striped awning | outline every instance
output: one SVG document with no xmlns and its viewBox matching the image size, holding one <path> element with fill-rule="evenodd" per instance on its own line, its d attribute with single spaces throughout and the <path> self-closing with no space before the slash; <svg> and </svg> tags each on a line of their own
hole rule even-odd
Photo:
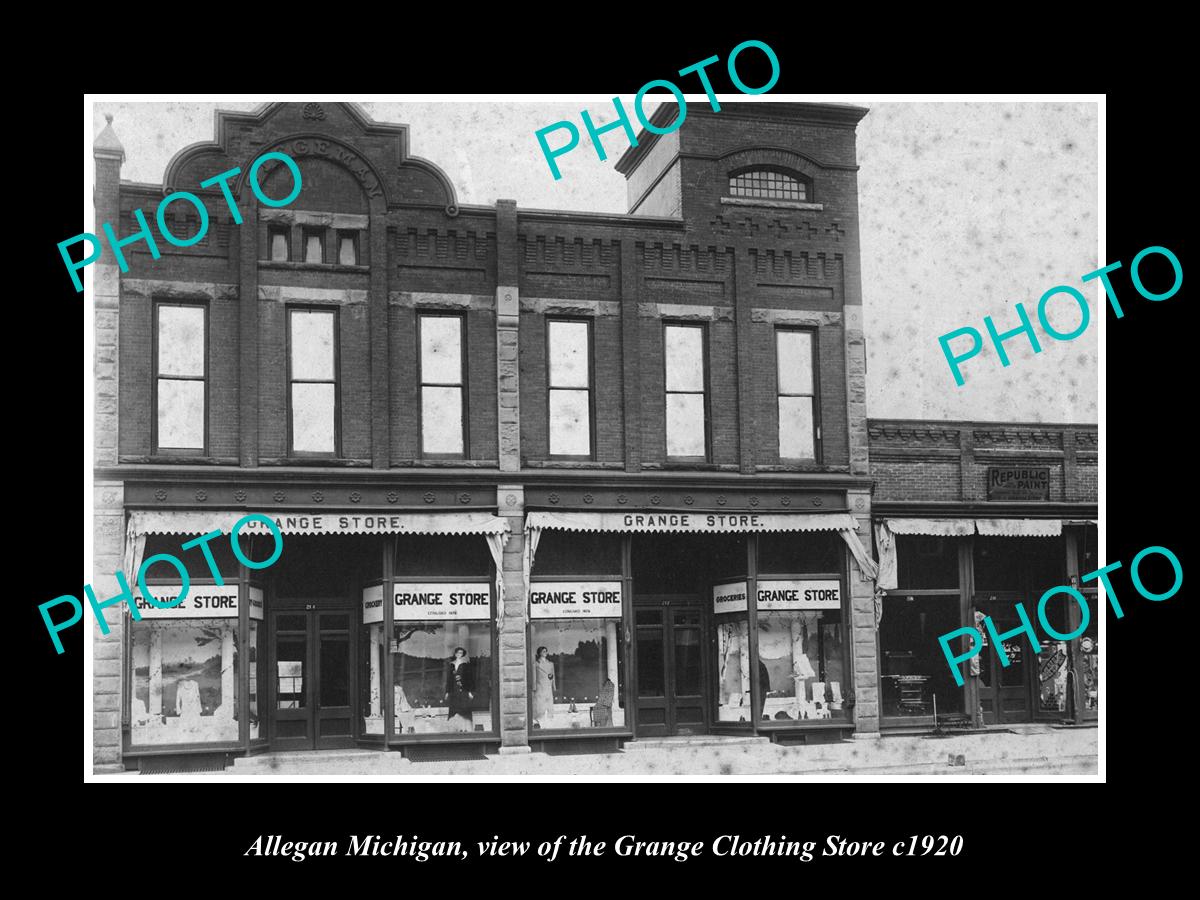
<svg viewBox="0 0 1200 900">
<path fill-rule="evenodd" d="M 502 534 L 510 531 L 508 521 L 489 512 L 402 513 L 363 511 L 354 513 L 324 512 L 293 512 L 268 514 L 283 534 L 456 534 Z M 156 534 L 200 535 L 216 530 L 228 533 L 236 522 L 252 510 L 208 510 L 168 511 L 161 510 L 135 511 L 130 514 L 129 531 L 131 535 Z M 268 527 L 262 521 L 250 521 L 240 530 L 245 534 L 268 533 Z"/>
</svg>

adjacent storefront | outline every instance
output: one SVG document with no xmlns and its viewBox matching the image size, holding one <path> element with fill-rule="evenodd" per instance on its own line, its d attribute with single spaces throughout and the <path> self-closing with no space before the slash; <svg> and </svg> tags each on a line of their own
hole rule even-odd
<svg viewBox="0 0 1200 900">
<path fill-rule="evenodd" d="M 529 624 L 530 741 L 545 744 L 561 738 L 582 736 L 640 738 L 695 734 L 754 734 L 818 728 L 852 729 L 853 677 L 849 648 L 847 582 L 850 553 L 866 555 L 857 538 L 854 518 L 844 513 L 814 514 L 602 513 L 530 512 L 525 523 Z"/>
<path fill-rule="evenodd" d="M 269 570 L 255 571 L 239 563 L 224 542 L 211 543 L 219 581 L 199 553 L 180 553 L 181 543 L 236 522 L 242 511 L 134 511 L 129 518 L 127 568 L 136 573 L 143 559 L 158 553 L 173 553 L 186 564 L 191 584 L 185 602 L 165 610 L 152 606 L 137 590 L 138 622 L 126 611 L 126 694 L 123 705 L 127 757 L 184 752 L 250 753 L 265 750 L 405 746 L 432 741 L 498 742 L 497 653 L 498 568 L 509 525 L 487 512 L 375 515 L 324 513 L 279 515 L 275 522 L 285 537 L 285 551 Z M 147 571 L 147 587 L 159 602 L 179 596 L 181 578 L 171 566 L 158 562 Z M 265 554 L 272 540 L 263 528 L 247 528 L 243 544 L 251 559 Z M 175 577 L 156 578 L 160 568 Z"/>
</svg>

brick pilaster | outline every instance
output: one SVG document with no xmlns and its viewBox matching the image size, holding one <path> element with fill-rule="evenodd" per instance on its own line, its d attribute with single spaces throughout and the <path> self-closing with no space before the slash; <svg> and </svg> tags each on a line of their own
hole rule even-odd
<svg viewBox="0 0 1200 900">
<path fill-rule="evenodd" d="M 855 559 L 850 556 L 850 592 L 852 611 L 852 639 L 855 700 L 854 715 L 857 737 L 878 735 L 879 730 L 879 701 L 878 634 L 874 600 L 875 582 L 871 579 L 865 579 Z M 871 519 L 870 493 L 866 491 L 849 491 L 848 503 L 856 520 L 858 537 L 865 547 L 871 547 L 870 525 Z"/>
<path fill-rule="evenodd" d="M 502 752 L 528 752 L 528 690 L 527 686 L 528 654 L 526 643 L 526 588 L 523 571 L 524 535 L 524 486 L 500 484 L 497 488 L 498 513 L 509 522 L 511 533 L 503 555 L 503 578 L 505 599 L 500 635 L 501 729 Z"/>
</svg>

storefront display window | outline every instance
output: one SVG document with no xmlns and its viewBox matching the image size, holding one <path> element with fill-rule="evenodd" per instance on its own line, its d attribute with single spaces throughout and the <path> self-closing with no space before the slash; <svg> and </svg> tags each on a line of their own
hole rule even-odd
<svg viewBox="0 0 1200 900">
<path fill-rule="evenodd" d="M 625 727 L 623 646 L 620 618 L 591 619 L 556 619 L 532 622 L 530 643 L 534 656 L 531 687 L 533 713 L 532 727 L 536 729 L 570 729 Z"/>
<path fill-rule="evenodd" d="M 776 722 L 847 718 L 843 692 L 844 650 L 841 636 L 840 611 L 795 610 L 764 613 L 760 608 L 758 616 L 759 681 L 761 693 L 759 719 Z"/>
<path fill-rule="evenodd" d="M 494 731 L 491 709 L 492 629 L 490 622 L 408 621 L 394 624 L 391 651 L 393 663 L 393 699 L 396 735 Z"/>
<path fill-rule="evenodd" d="M 239 740 L 237 680 L 238 665 L 237 614 L 229 618 L 179 619 L 151 618 L 131 622 L 132 684 L 130 720 L 131 738 L 133 745 L 153 745 L 235 741 Z M 206 586 L 193 585 L 192 590 L 204 590 Z"/>
<path fill-rule="evenodd" d="M 1081 688 L 1077 695 L 1081 698 L 1082 710 L 1094 715 L 1098 714 L 1099 680 L 1099 648 L 1098 641 L 1099 599 L 1096 587 L 1081 590 L 1092 613 L 1087 627 L 1078 642 L 1079 666 Z M 1100 567 L 1098 548 L 1098 528 L 1094 525 L 1088 525 L 1083 530 L 1082 551 L 1080 557 L 1080 573 L 1086 574 L 1094 571 Z"/>
<path fill-rule="evenodd" d="M 881 711 L 884 716 L 933 716 L 935 699 L 938 714 L 962 713 L 964 709 L 963 689 L 957 686 L 938 643 L 938 636 L 961 627 L 960 600 L 959 594 L 925 595 L 900 591 L 892 593 L 884 599 L 883 614 L 878 628 L 881 659 Z"/>
<path fill-rule="evenodd" d="M 263 683 L 261 671 L 266 657 L 260 652 L 260 640 L 262 632 L 261 623 L 257 620 L 251 619 L 249 626 L 249 710 L 250 740 L 257 740 L 262 736 L 259 686 Z"/>
<path fill-rule="evenodd" d="M 718 640 L 717 682 L 718 686 L 718 720 L 725 722 L 751 722 L 753 713 L 751 703 L 750 678 L 749 624 L 746 615 L 742 614 L 717 616 L 715 620 Z"/>
</svg>

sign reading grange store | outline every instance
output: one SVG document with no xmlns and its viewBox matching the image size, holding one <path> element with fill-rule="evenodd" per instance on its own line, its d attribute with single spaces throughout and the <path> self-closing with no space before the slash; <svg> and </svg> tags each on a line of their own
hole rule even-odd
<svg viewBox="0 0 1200 900">
<path fill-rule="evenodd" d="M 394 584 L 393 621 L 484 620 L 490 619 L 490 584 L 486 581 L 470 582 L 400 583 Z M 372 585 L 362 591 L 362 612 L 364 624 L 383 622 L 382 585 Z"/>
<path fill-rule="evenodd" d="M 834 580 L 776 580 L 760 579 L 757 584 L 757 607 L 759 611 L 802 610 L 836 610 L 841 608 L 840 582 Z M 747 582 L 741 582 L 717 585 L 713 589 L 714 613 L 746 612 Z"/>
<path fill-rule="evenodd" d="M 534 582 L 530 584 L 529 605 L 531 619 L 570 618 L 619 618 L 622 613 L 622 587 L 619 581 L 597 582 Z"/>
</svg>

